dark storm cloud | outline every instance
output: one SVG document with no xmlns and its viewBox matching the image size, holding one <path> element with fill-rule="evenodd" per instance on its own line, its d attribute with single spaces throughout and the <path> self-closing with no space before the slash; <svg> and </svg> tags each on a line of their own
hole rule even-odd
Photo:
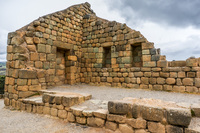
<svg viewBox="0 0 200 133">
<path fill-rule="evenodd" d="M 162 23 L 164 24 L 177 26 L 179 27 L 192 26 L 200 28 L 200 0 L 110 0 L 108 1 L 109 3 L 110 9 L 116 10 L 120 10 L 122 15 L 125 17 L 128 22 L 132 21 L 134 23 L 138 23 L 142 21 L 150 21 L 158 23 Z"/>
</svg>

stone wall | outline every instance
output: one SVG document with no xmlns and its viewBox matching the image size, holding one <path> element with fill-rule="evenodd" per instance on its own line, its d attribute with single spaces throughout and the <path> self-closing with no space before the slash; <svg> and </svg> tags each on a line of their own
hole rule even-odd
<svg viewBox="0 0 200 133">
<path fill-rule="evenodd" d="M 5 94 L 7 98 L 18 100 L 16 99 L 22 98 L 33 95 L 38 91 L 47 88 L 47 86 L 52 86 L 64 84 L 72 84 L 80 82 L 80 66 L 81 52 L 82 34 L 83 16 L 86 14 L 94 14 L 90 7 L 89 3 L 84 3 L 86 4 L 77 5 L 70 7 L 65 10 L 41 17 L 28 25 L 8 35 L 7 58 L 7 67 L 5 85 Z"/>
<path fill-rule="evenodd" d="M 200 68 L 199 59 L 191 58 L 187 59 L 187 61 L 174 61 L 170 62 L 166 61 L 165 56 L 160 55 L 160 49 L 155 49 L 154 44 L 147 41 L 140 32 L 131 29 L 124 24 L 121 24 L 114 21 L 111 22 L 91 15 L 86 19 L 84 19 L 83 40 L 82 44 L 81 77 L 81 83 L 88 83 L 94 85 L 104 85 L 116 87 L 140 88 L 145 89 L 149 89 L 170 91 L 183 92 L 198 93 L 200 92 L 199 77 Z M 108 66 L 104 65 L 105 55 L 105 50 L 111 52 L 110 57 L 110 63 Z"/>
<path fill-rule="evenodd" d="M 89 2 L 84 4 L 76 5 L 55 13 L 41 17 L 28 25 L 20 29 L 15 32 L 9 33 L 8 37 L 7 56 L 7 67 L 5 83 L 5 98 L 12 100 L 12 99 L 16 100 L 34 95 L 39 91 L 51 86 L 66 84 L 85 83 L 95 85 L 103 85 L 123 87 L 161 90 L 196 93 L 200 92 L 200 59 L 191 58 L 180 64 L 166 61 L 165 56 L 160 55 L 160 49 L 154 48 L 154 44 L 150 42 L 139 32 L 131 29 L 124 24 L 119 23 L 102 19 L 96 16 L 94 12 L 90 8 Z"/>
</svg>

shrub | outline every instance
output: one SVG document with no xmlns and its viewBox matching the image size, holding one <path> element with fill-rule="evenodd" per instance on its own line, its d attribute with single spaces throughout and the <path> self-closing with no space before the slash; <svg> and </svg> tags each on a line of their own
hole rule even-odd
<svg viewBox="0 0 200 133">
<path fill-rule="evenodd" d="M 5 80 L 5 76 L 0 76 L 0 94 L 3 94 L 4 92 L 4 86 Z"/>
</svg>

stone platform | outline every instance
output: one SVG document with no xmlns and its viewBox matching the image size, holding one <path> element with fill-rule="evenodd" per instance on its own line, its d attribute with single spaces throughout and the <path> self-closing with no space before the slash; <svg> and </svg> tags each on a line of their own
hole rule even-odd
<svg viewBox="0 0 200 133">
<path fill-rule="evenodd" d="M 71 122 L 94 127 L 105 128 L 106 132 L 139 133 L 147 133 L 151 132 L 168 133 L 175 133 L 173 132 L 182 133 L 196 133 L 200 132 L 200 107 L 198 103 L 190 104 L 192 103 L 180 103 L 176 102 L 159 100 L 160 99 L 140 98 L 126 97 L 121 99 L 120 97 L 115 100 L 110 100 L 106 98 L 104 99 L 106 100 L 98 99 L 95 94 L 94 98 L 91 94 L 83 93 L 78 93 L 74 91 L 76 90 L 70 92 L 69 86 L 61 86 L 60 89 L 56 88 L 52 88 L 47 90 L 39 91 L 39 95 L 34 96 L 18 101 L 14 104 L 12 104 L 12 108 L 24 111 L 41 114 L 48 115 L 62 119 Z M 101 93 L 100 89 L 96 93 L 100 95 Z M 114 94 L 112 98 L 116 98 Z M 71 86 L 72 89 L 75 86 Z"/>
</svg>

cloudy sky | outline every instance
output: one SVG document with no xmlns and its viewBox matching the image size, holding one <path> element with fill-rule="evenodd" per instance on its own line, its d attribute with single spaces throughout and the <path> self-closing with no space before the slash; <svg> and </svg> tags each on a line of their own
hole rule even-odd
<svg viewBox="0 0 200 133">
<path fill-rule="evenodd" d="M 97 15 L 98 16 L 110 20 L 115 20 L 122 23 L 126 23 L 131 28 L 141 32 L 150 42 L 154 42 L 156 48 L 161 48 L 161 54 L 166 55 L 168 60 L 184 60 L 191 56 L 200 57 L 200 0 L 134 0 L 86 0 L 91 4 L 92 8 Z M 84 0 L 20 0 L 0 0 L 0 61 L 6 61 L 6 56 L 7 34 L 20 28 L 26 25 L 41 16 L 61 10 L 75 4 L 83 3 L 86 1 Z"/>
</svg>

